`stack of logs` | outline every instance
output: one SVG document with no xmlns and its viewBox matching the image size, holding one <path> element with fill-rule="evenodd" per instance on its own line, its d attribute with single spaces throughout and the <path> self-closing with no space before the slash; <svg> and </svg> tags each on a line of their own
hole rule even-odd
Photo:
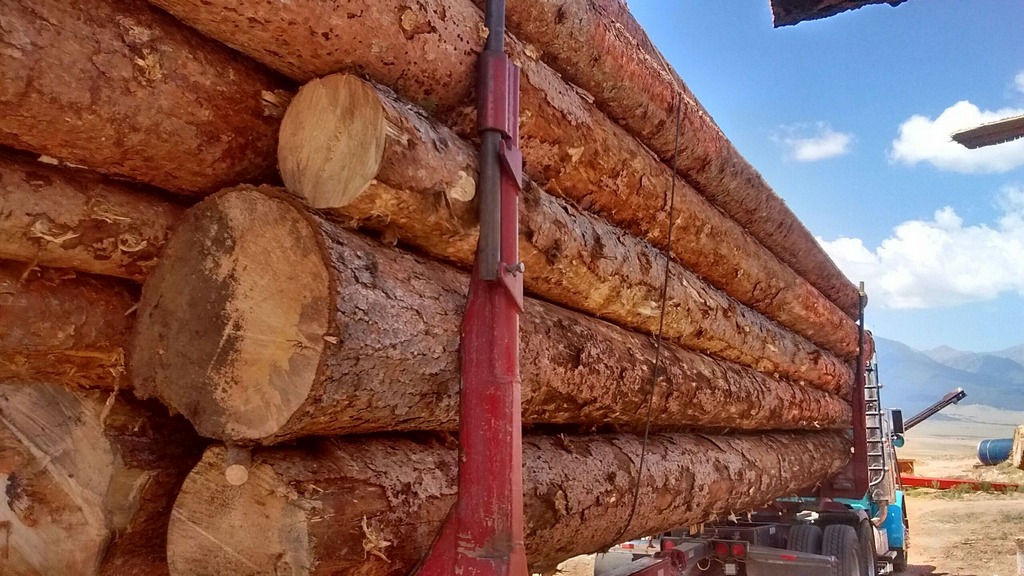
<svg viewBox="0 0 1024 576">
<path fill-rule="evenodd" d="M 487 33 L 473 0 L 151 0 L 1 0 L 0 27 L 0 321 L 0 572 L 6 575 L 407 574 L 428 547 L 456 494 L 460 324 L 476 242 L 475 65 Z M 522 69 L 522 138 L 528 181 L 521 197 L 520 239 L 528 297 L 521 321 L 527 550 L 537 570 L 626 539 L 745 511 L 819 483 L 847 463 L 859 296 L 783 203 L 734 149 L 617 0 L 509 0 L 509 50 Z M 665 303 L 661 370 L 652 378 L 663 292 Z M 640 439 L 652 393 L 651 439 Z M 673 137 L 677 114 L 684 134 L 677 148 Z M 649 454 L 642 477 L 636 470 L 643 449 Z"/>
</svg>

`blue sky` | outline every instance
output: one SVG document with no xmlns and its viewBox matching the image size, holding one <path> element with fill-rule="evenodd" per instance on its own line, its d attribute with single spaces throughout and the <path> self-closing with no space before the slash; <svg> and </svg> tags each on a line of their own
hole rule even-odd
<svg viewBox="0 0 1024 576">
<path fill-rule="evenodd" d="M 1024 140 L 976 151 L 961 149 L 947 139 L 955 128 L 1024 112 L 1024 5 L 1020 0 L 912 0 L 894 9 L 884 4 L 786 28 L 772 29 L 768 0 L 738 1 L 628 0 L 631 11 L 738 149 L 764 176 L 854 281 L 866 280 L 869 295 L 868 324 L 877 334 L 923 349 L 943 344 L 970 351 L 999 350 L 1024 341 Z"/>
</svg>

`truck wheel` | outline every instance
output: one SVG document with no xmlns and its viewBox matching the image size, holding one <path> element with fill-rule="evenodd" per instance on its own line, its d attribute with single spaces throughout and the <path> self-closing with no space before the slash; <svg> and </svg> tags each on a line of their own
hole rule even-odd
<svg viewBox="0 0 1024 576">
<path fill-rule="evenodd" d="M 876 567 L 877 569 L 874 531 L 870 521 L 864 520 L 858 524 L 857 531 L 858 540 L 860 545 L 862 566 L 862 576 L 876 576 Z"/>
<path fill-rule="evenodd" d="M 861 550 L 856 531 L 851 525 L 828 525 L 823 532 L 822 554 L 835 557 L 838 561 L 838 576 L 862 576 L 860 556 Z"/>
<path fill-rule="evenodd" d="M 814 554 L 821 554 L 823 536 L 822 531 L 818 526 L 807 524 L 798 524 L 790 527 L 788 534 L 787 550 Z"/>
</svg>

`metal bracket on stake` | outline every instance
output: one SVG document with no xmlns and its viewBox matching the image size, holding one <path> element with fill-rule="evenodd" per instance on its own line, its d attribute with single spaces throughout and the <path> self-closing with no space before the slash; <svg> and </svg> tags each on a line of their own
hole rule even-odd
<svg viewBox="0 0 1024 576">
<path fill-rule="evenodd" d="M 506 139 L 503 139 L 501 145 L 501 155 L 503 162 L 503 168 L 513 179 L 519 191 L 521 191 L 524 185 L 523 166 L 523 159 L 521 151 L 516 144 L 511 143 L 512 138 L 511 136 Z"/>
<path fill-rule="evenodd" d="M 519 67 L 513 63 L 505 53 L 487 50 L 480 56 L 480 71 L 482 82 L 478 96 L 478 131 L 497 131 L 512 140 L 518 141 L 518 126 Z"/>
<path fill-rule="evenodd" d="M 500 264 L 503 255 L 502 238 L 507 231 L 503 230 L 504 223 L 514 221 L 518 232 L 518 207 L 514 214 L 506 214 L 502 191 L 514 183 L 516 196 L 523 186 L 522 155 L 518 147 L 519 131 L 519 69 L 503 51 L 493 46 L 489 37 L 487 50 L 480 56 L 480 81 L 478 89 L 478 130 L 481 136 L 480 175 L 480 239 L 478 249 L 479 266 L 478 273 L 483 280 L 498 280 L 501 276 Z M 505 257 L 505 261 L 516 261 Z"/>
<path fill-rule="evenodd" d="M 509 294 L 515 302 L 519 313 L 524 312 L 523 280 L 523 276 L 525 272 L 525 266 L 523 262 L 515 264 L 500 263 L 499 277 Z"/>
</svg>

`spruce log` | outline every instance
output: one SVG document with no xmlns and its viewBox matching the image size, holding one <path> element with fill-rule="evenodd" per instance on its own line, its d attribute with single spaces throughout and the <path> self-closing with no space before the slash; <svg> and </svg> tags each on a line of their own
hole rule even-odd
<svg viewBox="0 0 1024 576">
<path fill-rule="evenodd" d="M 305 210 L 297 200 L 285 194 L 239 187 L 210 197 L 187 212 L 144 289 L 130 360 L 137 395 L 155 396 L 188 418 L 202 435 L 238 443 L 271 443 L 303 436 L 406 430 L 455 430 L 458 422 L 459 339 L 468 282 L 467 274 L 361 238 Z M 640 428 L 655 347 L 651 341 L 612 325 L 530 299 L 522 318 L 523 422 Z M 843 428 L 850 424 L 849 406 L 839 397 L 811 387 L 787 383 L 746 368 L 667 345 L 662 354 L 664 371 L 655 392 L 655 426 L 717 428 Z"/>
<path fill-rule="evenodd" d="M 5 57 L 0 76 L 0 144 L 51 156 L 101 172 L 144 182 L 178 192 L 209 192 L 240 182 L 274 181 L 276 134 L 287 85 L 251 61 L 202 36 L 141 0 L 10 0 L 0 12 L 0 51 Z"/>
<path fill-rule="evenodd" d="M 679 141 L 677 170 L 697 191 L 749 231 L 751 235 L 854 319 L 858 311 L 858 290 L 835 265 L 806 228 L 752 166 L 739 153 L 672 68 L 646 40 L 646 35 L 635 39 L 630 31 L 640 29 L 620 0 L 508 0 L 506 13 L 509 27 L 519 38 L 541 49 L 541 59 L 573 83 L 591 93 L 598 108 L 640 140 L 670 165 L 677 156 L 675 130 L 678 105 L 683 137 Z"/>
<path fill-rule="evenodd" d="M 283 118 L 279 144 L 279 164 L 287 188 L 314 206 L 330 208 L 352 226 L 373 228 L 432 255 L 466 266 L 472 266 L 478 235 L 475 195 L 476 153 L 469 145 L 387 91 L 347 75 L 334 75 L 308 82 L 296 95 Z M 664 280 L 664 256 L 649 244 L 543 192 L 531 182 L 521 196 L 520 227 L 521 257 L 526 264 L 526 290 L 540 297 L 632 329 L 655 335 L 659 329 L 659 307 Z M 853 378 L 850 368 L 829 352 L 788 331 L 712 287 L 684 267 L 672 263 L 668 289 L 664 335 L 683 346 L 798 382 L 807 381 L 826 389 L 849 389 Z M 353 149 L 352 139 L 374 144 Z"/>
<path fill-rule="evenodd" d="M 172 575 L 191 576 L 230 574 L 253 576 L 285 573 L 295 575 L 405 576 L 427 550 L 455 498 L 456 450 L 447 447 L 403 439 L 323 440 L 302 448 L 284 448 L 255 453 L 249 482 L 238 487 L 223 480 L 223 448 L 210 448 L 185 482 L 175 505 L 168 536 L 168 558 Z M 849 448 L 841 433 L 773 433 L 761 435 L 711 436 L 677 434 L 651 435 L 635 515 L 627 524 L 642 441 L 635 436 L 525 437 L 523 443 L 524 500 L 527 556 L 533 571 L 549 570 L 568 557 L 600 550 L 618 542 L 747 511 L 820 482 L 839 469 L 849 457 Z"/>
<path fill-rule="evenodd" d="M 128 344 L 134 318 L 132 314 L 137 301 L 137 290 L 135 286 L 110 278 L 94 277 L 68 270 L 40 269 L 22 263 L 0 262 L 0 352 L 0 380 L 44 381 L 82 387 L 118 388 L 128 386 L 129 382 L 125 375 L 125 349 Z"/>
<path fill-rule="evenodd" d="M 120 277 L 141 282 L 148 275 L 183 208 L 159 197 L 152 191 L 120 183 L 80 169 L 60 168 L 20 155 L 0 152 L 0 258 L 35 263 L 49 267 L 68 268 L 96 274 Z"/>
<path fill-rule="evenodd" d="M 122 395 L 67 389 L 57 384 L 4 382 L 0 384 L 0 485 L 7 497 L 0 499 L 0 574 L 7 576 L 143 576 L 167 574 L 166 535 L 171 506 L 187 473 L 200 459 L 203 446 L 183 418 L 170 418 L 164 408 L 154 403 L 143 404 Z"/>
<path fill-rule="evenodd" d="M 809 2 L 805 0 L 771 0 L 771 4 L 773 16 L 773 26 L 777 28 L 783 26 L 794 25 L 804 21 L 826 18 L 851 10 L 858 9 L 867 5 L 884 3 L 895 7 L 907 0 L 817 0 Z"/>
<path fill-rule="evenodd" d="M 1014 467 L 1021 470 L 1024 470 L 1024 425 L 1019 425 L 1014 429 L 1013 442 L 1011 450 L 1011 454 L 1009 460 Z"/>
<path fill-rule="evenodd" d="M 581 92 L 536 58 L 536 52 L 509 36 L 507 45 L 513 58 L 523 66 L 520 127 L 527 175 L 543 188 L 662 248 L 667 242 L 668 219 L 666 196 L 672 188 L 676 192 L 672 253 L 695 272 L 740 301 L 848 360 L 856 354 L 856 328 L 852 319 L 772 254 L 737 224 L 684 182 L 673 183 L 674 173 L 649 150 L 603 114 Z M 390 87 L 407 100 L 425 108 L 467 140 L 477 136 L 474 90 L 478 57 L 486 36 L 481 12 L 467 0 L 350 0 L 344 3 L 315 0 L 296 0 L 283 4 L 274 0 L 151 0 L 184 21 L 301 82 L 334 72 L 352 72 Z"/>
</svg>

